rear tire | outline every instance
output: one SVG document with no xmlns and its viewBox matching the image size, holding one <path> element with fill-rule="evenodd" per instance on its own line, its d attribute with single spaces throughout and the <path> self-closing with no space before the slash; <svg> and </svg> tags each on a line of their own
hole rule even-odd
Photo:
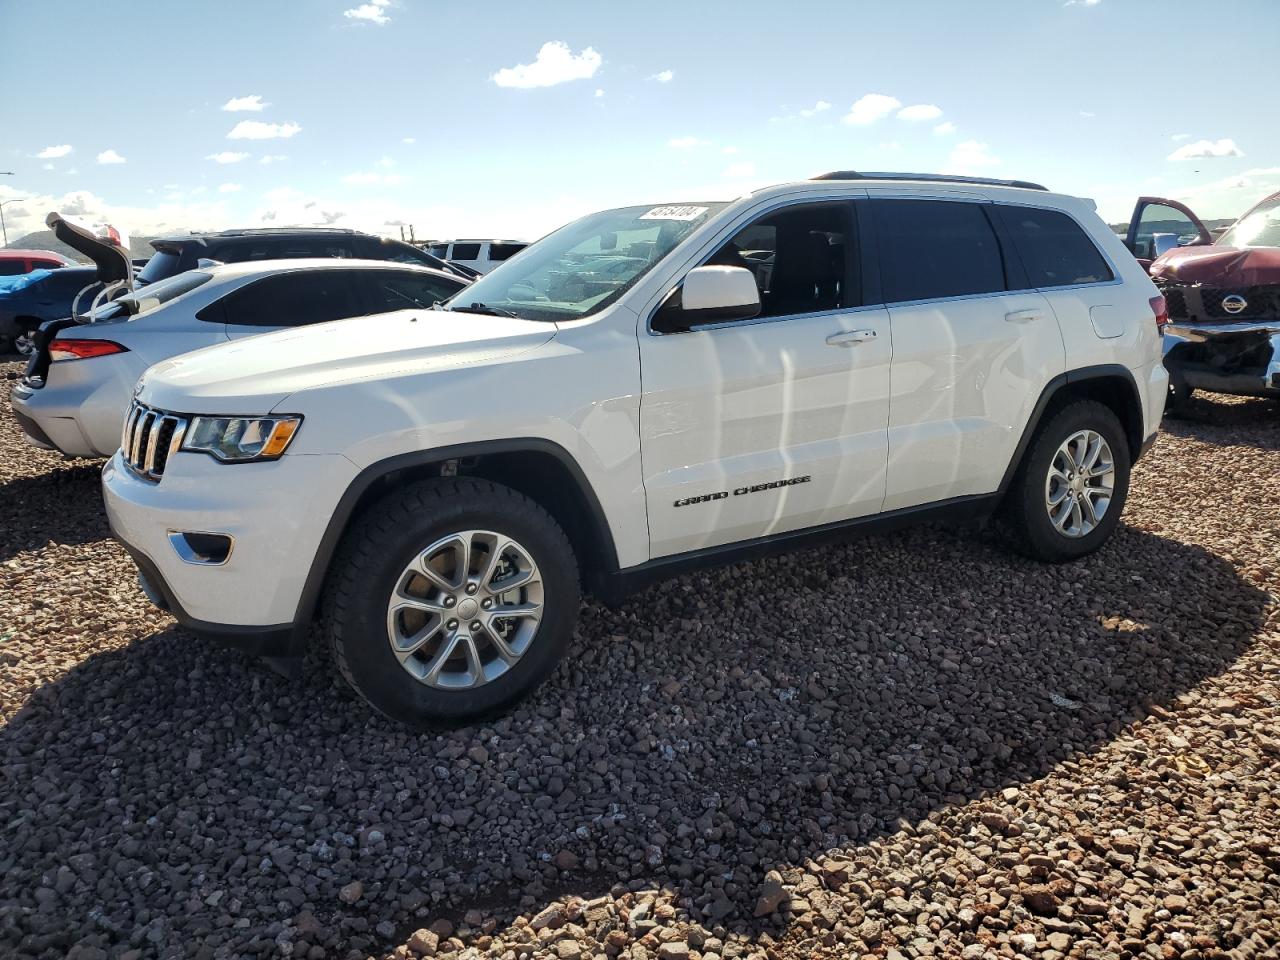
<svg viewBox="0 0 1280 960">
<path fill-rule="evenodd" d="M 1077 400 L 1066 405 L 1039 427 L 1019 467 L 1002 508 L 1014 547 L 1031 558 L 1052 563 L 1066 562 L 1090 554 L 1102 546 L 1117 527 L 1129 486 L 1131 455 L 1122 425 L 1111 409 L 1095 401 Z"/>
<path fill-rule="evenodd" d="M 439 479 L 420 482 L 392 492 L 368 509 L 347 534 L 335 561 L 326 595 L 324 618 L 336 667 L 353 689 L 376 709 L 392 719 L 416 726 L 455 725 L 497 712 L 533 689 L 553 671 L 569 642 L 578 616 L 580 589 L 576 559 L 564 532 L 546 510 L 515 490 L 476 478 Z"/>
</svg>

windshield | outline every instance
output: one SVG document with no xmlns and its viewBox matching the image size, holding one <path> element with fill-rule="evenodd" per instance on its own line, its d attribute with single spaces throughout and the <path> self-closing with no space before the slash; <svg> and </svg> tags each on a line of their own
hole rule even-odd
<svg viewBox="0 0 1280 960">
<path fill-rule="evenodd" d="M 450 308 L 466 308 L 476 303 L 526 319 L 551 321 L 578 319 L 598 312 L 620 297 L 707 218 L 727 206 L 727 202 L 629 207 L 596 213 L 565 226 L 522 251 L 462 291 L 450 301 Z"/>
<path fill-rule="evenodd" d="M 119 298 L 107 306 L 100 308 L 94 317 L 97 321 L 127 317 L 136 317 L 192 291 L 213 278 L 211 274 L 198 271 L 188 271 L 147 286 L 138 291 Z"/>
<path fill-rule="evenodd" d="M 1217 242 L 1221 245 L 1241 248 L 1256 247 L 1280 247 L 1280 197 L 1276 197 L 1260 204 L 1233 225 Z"/>
</svg>

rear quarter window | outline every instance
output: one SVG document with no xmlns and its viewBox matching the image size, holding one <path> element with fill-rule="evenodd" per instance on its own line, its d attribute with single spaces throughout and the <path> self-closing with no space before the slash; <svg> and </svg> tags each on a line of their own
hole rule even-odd
<svg viewBox="0 0 1280 960">
<path fill-rule="evenodd" d="M 1025 269 L 1031 287 L 1044 288 L 1109 281 L 1114 275 L 1107 262 L 1085 230 L 1071 217 L 1059 211 L 1031 207 L 1001 206 L 1000 211 Z"/>
<path fill-rule="evenodd" d="M 455 243 L 453 246 L 451 259 L 465 261 L 474 261 L 480 258 L 481 244 L 477 243 Z"/>
</svg>

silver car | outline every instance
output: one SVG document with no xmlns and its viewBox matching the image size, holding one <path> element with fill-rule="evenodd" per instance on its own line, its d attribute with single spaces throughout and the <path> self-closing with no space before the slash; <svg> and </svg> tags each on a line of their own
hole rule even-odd
<svg viewBox="0 0 1280 960">
<path fill-rule="evenodd" d="M 427 309 L 467 286 L 461 278 L 430 268 L 381 261 L 341 259 L 301 259 L 220 265 L 188 271 L 140 289 L 100 310 L 94 323 L 62 328 L 32 361 L 26 377 L 12 390 L 12 412 L 31 444 L 73 457 L 106 457 L 118 448 L 125 415 L 135 383 L 147 368 L 162 360 L 208 346 L 288 327 L 413 308 Z"/>
</svg>

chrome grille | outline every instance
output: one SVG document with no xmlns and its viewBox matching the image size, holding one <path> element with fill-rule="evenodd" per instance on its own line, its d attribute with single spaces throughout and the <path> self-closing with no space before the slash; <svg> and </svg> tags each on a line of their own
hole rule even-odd
<svg viewBox="0 0 1280 960">
<path fill-rule="evenodd" d="M 121 448 L 125 463 L 137 476 L 152 482 L 160 481 L 170 456 L 180 448 L 188 423 L 185 418 L 149 407 L 134 400 L 131 405 L 124 425 Z"/>
</svg>

